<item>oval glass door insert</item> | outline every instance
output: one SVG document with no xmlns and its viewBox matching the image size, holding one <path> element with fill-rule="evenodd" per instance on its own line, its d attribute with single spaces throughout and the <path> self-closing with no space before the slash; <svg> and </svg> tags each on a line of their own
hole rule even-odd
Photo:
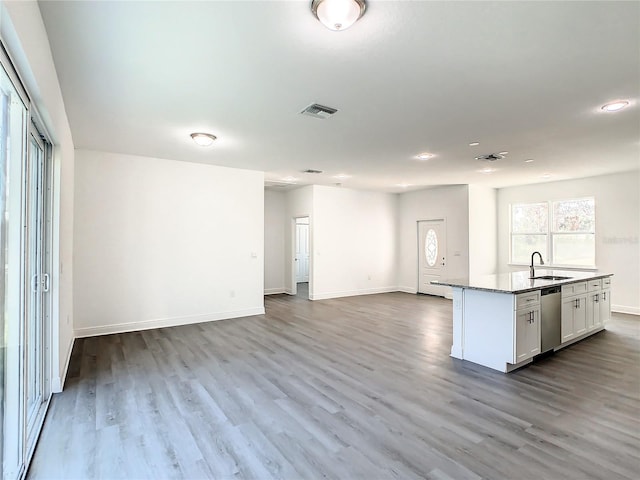
<svg viewBox="0 0 640 480">
<path fill-rule="evenodd" d="M 425 243 L 425 255 L 428 266 L 432 267 L 436 264 L 438 252 L 438 241 L 436 232 L 432 229 L 429 229 L 426 234 Z"/>
</svg>

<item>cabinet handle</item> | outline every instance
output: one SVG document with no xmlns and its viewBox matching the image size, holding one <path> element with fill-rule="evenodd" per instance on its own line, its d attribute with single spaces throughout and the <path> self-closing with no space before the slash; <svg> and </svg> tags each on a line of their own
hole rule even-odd
<svg viewBox="0 0 640 480">
<path fill-rule="evenodd" d="M 576 309 L 579 308 L 579 299 L 575 299 L 577 300 L 574 300 L 574 305 Z"/>
<path fill-rule="evenodd" d="M 606 292 L 603 292 L 603 301 L 606 301 Z"/>
<path fill-rule="evenodd" d="M 596 294 L 594 297 L 595 304 L 596 303 L 600 302 L 599 301 L 599 294 Z"/>
</svg>

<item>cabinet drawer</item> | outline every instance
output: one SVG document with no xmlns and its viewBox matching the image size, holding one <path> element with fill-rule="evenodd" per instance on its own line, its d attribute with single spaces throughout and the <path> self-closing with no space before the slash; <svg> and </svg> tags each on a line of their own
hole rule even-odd
<svg viewBox="0 0 640 480">
<path fill-rule="evenodd" d="M 562 285 L 562 293 L 563 297 L 565 297 L 587 292 L 587 282 L 578 282 L 576 283 Z"/>
<path fill-rule="evenodd" d="M 516 295 L 516 309 L 518 309 L 530 306 L 537 305 L 540 303 L 540 291 L 535 291 L 533 292 L 529 292 Z"/>
<path fill-rule="evenodd" d="M 607 277 L 602 279 L 602 288 L 610 288 L 611 284 L 611 277 Z"/>
<path fill-rule="evenodd" d="M 593 279 L 588 281 L 587 280 L 587 284 L 588 292 L 592 292 L 597 291 L 602 289 L 602 280 L 600 279 Z"/>
</svg>

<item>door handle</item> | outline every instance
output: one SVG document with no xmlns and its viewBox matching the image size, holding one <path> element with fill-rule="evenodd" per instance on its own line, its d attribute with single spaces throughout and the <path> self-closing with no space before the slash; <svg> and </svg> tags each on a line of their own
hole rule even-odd
<svg viewBox="0 0 640 480">
<path fill-rule="evenodd" d="M 43 274 L 43 279 L 42 284 L 43 288 L 43 292 L 49 292 L 50 288 L 50 276 L 48 273 L 44 273 L 46 274 Z"/>
<path fill-rule="evenodd" d="M 31 289 L 33 293 L 37 293 L 38 289 L 38 274 L 34 274 L 31 279 Z"/>
</svg>

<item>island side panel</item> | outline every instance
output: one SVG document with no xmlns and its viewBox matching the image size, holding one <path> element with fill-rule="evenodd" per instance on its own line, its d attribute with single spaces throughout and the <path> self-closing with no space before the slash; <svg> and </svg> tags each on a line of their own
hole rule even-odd
<svg viewBox="0 0 640 480">
<path fill-rule="evenodd" d="M 503 372 L 507 372 L 507 363 L 513 363 L 514 347 L 514 326 L 515 296 L 510 293 L 493 292 L 470 289 L 465 289 L 463 307 L 462 358 Z"/>
<path fill-rule="evenodd" d="M 453 343 L 451 349 L 451 356 L 459 359 L 463 359 L 463 318 L 464 296 L 465 289 L 456 287 L 453 287 L 453 332 Z"/>
</svg>

